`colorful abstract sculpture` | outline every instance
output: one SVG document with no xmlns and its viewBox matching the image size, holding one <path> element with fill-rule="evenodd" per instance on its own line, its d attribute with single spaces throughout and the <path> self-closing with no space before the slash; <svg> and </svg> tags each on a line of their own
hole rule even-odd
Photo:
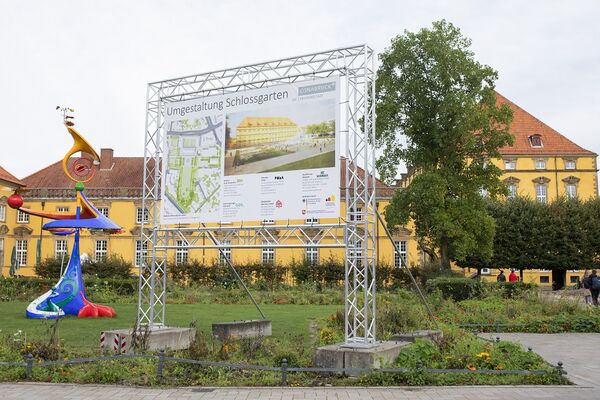
<svg viewBox="0 0 600 400">
<path fill-rule="evenodd" d="M 93 232 L 100 232 L 112 234 L 122 232 L 121 228 L 97 210 L 83 194 L 84 188 L 83 182 L 87 182 L 92 179 L 100 159 L 97 153 L 73 127 L 72 116 L 68 114 L 73 109 L 56 107 L 63 112 L 64 124 L 74 140 L 74 145 L 64 157 L 62 165 L 65 173 L 75 184 L 77 206 L 74 214 L 64 213 L 52 213 L 24 208 L 22 196 L 15 192 L 7 201 L 9 206 L 28 214 L 54 220 L 43 225 L 42 229 L 47 230 L 56 235 L 74 235 L 74 242 L 70 258 L 66 269 L 57 284 L 47 292 L 30 303 L 26 310 L 26 317 L 45 319 L 57 318 L 67 315 L 75 315 L 79 317 L 112 317 L 116 315 L 115 311 L 111 307 L 93 304 L 87 299 L 82 278 L 82 272 L 79 245 L 80 230 L 87 229 Z M 70 163 L 71 156 L 77 152 L 81 152 L 82 156 Z"/>
</svg>

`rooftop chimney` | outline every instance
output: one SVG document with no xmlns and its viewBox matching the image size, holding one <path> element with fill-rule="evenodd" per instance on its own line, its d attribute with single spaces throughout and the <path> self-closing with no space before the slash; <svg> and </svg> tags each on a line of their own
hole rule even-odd
<svg viewBox="0 0 600 400">
<path fill-rule="evenodd" d="M 103 148 L 101 149 L 100 160 L 100 165 L 99 169 L 102 170 L 111 170 L 113 166 L 113 149 L 109 148 Z"/>
</svg>

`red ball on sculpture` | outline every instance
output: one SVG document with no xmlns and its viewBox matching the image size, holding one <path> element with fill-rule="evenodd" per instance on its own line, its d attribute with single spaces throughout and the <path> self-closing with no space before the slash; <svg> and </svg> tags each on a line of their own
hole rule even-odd
<svg viewBox="0 0 600 400">
<path fill-rule="evenodd" d="M 15 193 L 14 193 L 7 199 L 7 203 L 11 208 L 16 209 L 20 208 L 23 204 L 23 198 L 19 195 Z"/>
</svg>

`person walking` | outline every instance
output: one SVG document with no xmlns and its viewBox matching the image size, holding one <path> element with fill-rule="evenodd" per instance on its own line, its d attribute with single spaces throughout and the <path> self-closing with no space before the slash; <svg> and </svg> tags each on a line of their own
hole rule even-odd
<svg viewBox="0 0 600 400">
<path fill-rule="evenodd" d="M 506 282 L 506 276 L 504 275 L 504 271 L 502 270 L 500 270 L 500 272 L 498 276 L 497 277 L 497 282 Z"/>
<path fill-rule="evenodd" d="M 589 277 L 590 289 L 592 300 L 592 304 L 597 307 L 598 305 L 598 297 L 600 293 L 600 278 L 597 274 L 597 272 L 594 268 L 591 273 Z"/>
<path fill-rule="evenodd" d="M 584 292 L 584 303 L 590 305 L 588 304 L 592 304 L 591 285 L 590 279 L 589 278 L 591 274 L 590 270 L 589 269 L 585 269 L 584 274 L 581 280 L 581 287 L 583 288 Z"/>
<path fill-rule="evenodd" d="M 511 269 L 511 271 L 508 278 L 509 282 L 517 282 L 519 279 L 517 275 L 514 270 Z"/>
</svg>

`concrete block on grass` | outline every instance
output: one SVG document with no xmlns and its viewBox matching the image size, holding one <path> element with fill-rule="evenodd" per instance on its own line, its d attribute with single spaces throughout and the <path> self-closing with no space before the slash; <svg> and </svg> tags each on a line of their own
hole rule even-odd
<svg viewBox="0 0 600 400">
<path fill-rule="evenodd" d="M 222 341 L 227 341 L 245 338 L 272 336 L 272 322 L 269 320 L 246 320 L 244 321 L 239 321 L 215 323 L 212 324 L 212 330 L 213 338 Z"/>
<path fill-rule="evenodd" d="M 410 342 L 395 342 L 387 341 L 378 343 L 372 347 L 363 348 L 361 347 L 347 347 L 343 344 L 339 344 L 324 346 L 317 349 L 315 357 L 315 366 L 323 368 L 380 368 L 391 364 L 398 356 L 402 348 L 411 344 Z"/>
<path fill-rule="evenodd" d="M 196 328 L 161 327 L 148 330 L 146 340 L 146 350 L 159 350 L 163 349 L 178 350 L 187 349 L 195 338 Z M 132 329 L 119 329 L 102 332 L 100 338 L 100 347 L 110 352 L 114 352 L 119 354 L 132 353 L 134 349 L 131 347 L 132 341 Z M 140 337 L 146 332 L 137 332 L 138 340 L 144 340 Z"/>
</svg>

